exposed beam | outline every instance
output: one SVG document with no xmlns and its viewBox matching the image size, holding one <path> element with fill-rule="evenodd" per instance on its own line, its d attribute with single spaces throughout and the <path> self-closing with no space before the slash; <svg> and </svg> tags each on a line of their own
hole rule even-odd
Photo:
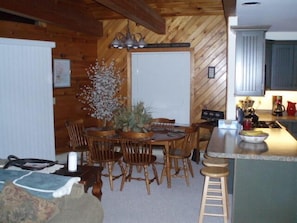
<svg viewBox="0 0 297 223">
<path fill-rule="evenodd" d="M 92 35 L 99 36 L 97 37 L 103 36 L 103 27 L 102 23 L 98 21 L 86 13 L 83 8 L 78 6 L 79 1 L 73 1 L 73 3 L 68 1 L 58 0 L 0 0 L 0 10 L 9 13 L 37 20 L 48 23 L 50 23 L 72 30 L 79 32 L 86 33 Z"/>
<path fill-rule="evenodd" d="M 160 14 L 148 6 L 144 1 L 145 0 L 95 0 L 95 1 L 116 12 L 131 20 L 159 34 L 165 34 L 166 32 L 166 23 L 164 18 L 162 18 Z"/>
<path fill-rule="evenodd" d="M 224 15 L 227 22 L 228 22 L 228 17 L 231 16 L 235 16 L 236 14 L 236 0 L 222 0 L 224 11 Z"/>
</svg>

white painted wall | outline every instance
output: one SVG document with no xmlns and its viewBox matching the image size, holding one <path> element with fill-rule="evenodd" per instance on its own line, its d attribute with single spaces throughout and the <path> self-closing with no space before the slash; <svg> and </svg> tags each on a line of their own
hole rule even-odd
<svg viewBox="0 0 297 223">
<path fill-rule="evenodd" d="M 238 18 L 236 17 L 229 17 L 228 22 L 228 53 L 227 84 L 227 104 L 226 119 L 233 120 L 235 120 L 236 114 L 236 99 L 234 94 L 235 90 L 234 86 L 235 84 L 235 58 L 236 38 L 236 33 L 231 30 L 231 26 L 236 26 L 238 23 Z"/>
<path fill-rule="evenodd" d="M 0 38 L 0 119 L 0 158 L 5 158 L 9 155 L 15 155 L 21 158 L 38 158 L 55 160 L 54 120 L 53 117 L 53 95 L 52 72 L 52 50 L 55 46 L 55 43 L 51 42 L 23 40 L 18 39 Z"/>
</svg>

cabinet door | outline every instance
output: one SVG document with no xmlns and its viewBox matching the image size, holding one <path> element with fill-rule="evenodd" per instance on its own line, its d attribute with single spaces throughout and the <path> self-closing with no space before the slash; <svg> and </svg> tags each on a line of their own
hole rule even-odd
<svg viewBox="0 0 297 223">
<path fill-rule="evenodd" d="M 248 30 L 249 31 L 237 31 L 236 36 L 236 62 L 235 91 L 235 95 L 242 96 L 260 96 L 264 95 L 264 76 L 265 54 L 265 31 L 261 30 L 252 31 Z"/>
<path fill-rule="evenodd" d="M 294 62 L 295 46 L 291 44 L 273 44 L 272 47 L 272 57 L 271 80 L 271 89 L 278 90 L 293 90 L 297 89 L 297 77 L 296 68 L 294 68 Z"/>
</svg>

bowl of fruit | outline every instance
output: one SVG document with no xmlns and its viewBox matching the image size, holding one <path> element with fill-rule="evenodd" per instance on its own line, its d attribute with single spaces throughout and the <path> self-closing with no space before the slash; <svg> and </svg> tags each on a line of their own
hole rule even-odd
<svg viewBox="0 0 297 223">
<path fill-rule="evenodd" d="M 269 134 L 264 132 L 260 130 L 243 130 L 239 132 L 239 137 L 240 137 L 242 141 L 252 143 L 262 143 L 269 135 Z"/>
</svg>

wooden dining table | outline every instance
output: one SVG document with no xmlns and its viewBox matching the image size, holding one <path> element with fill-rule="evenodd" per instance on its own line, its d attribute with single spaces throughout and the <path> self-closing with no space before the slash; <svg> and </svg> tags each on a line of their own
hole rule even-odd
<svg viewBox="0 0 297 223">
<path fill-rule="evenodd" d="M 167 130 L 161 130 L 159 129 L 155 131 L 151 140 L 151 144 L 154 145 L 164 146 L 165 153 L 164 160 L 166 167 L 167 188 L 171 188 L 171 169 L 170 160 L 168 156 L 170 147 L 173 146 L 175 141 L 182 139 L 186 136 L 185 135 L 183 128 L 179 127 L 178 127 Z M 87 130 L 85 131 L 93 130 L 97 130 L 100 128 L 96 127 L 89 127 L 85 129 Z M 113 140 L 120 140 L 120 135 L 116 135 Z"/>
<path fill-rule="evenodd" d="M 179 130 L 173 130 L 171 131 L 162 131 L 154 132 L 154 134 L 151 141 L 152 145 L 159 145 L 164 146 L 165 152 L 164 162 L 165 162 L 166 169 L 167 187 L 170 188 L 171 188 L 171 169 L 170 160 L 168 156 L 170 147 L 178 140 L 182 139 L 185 137 L 185 133 L 183 131 Z"/>
</svg>

